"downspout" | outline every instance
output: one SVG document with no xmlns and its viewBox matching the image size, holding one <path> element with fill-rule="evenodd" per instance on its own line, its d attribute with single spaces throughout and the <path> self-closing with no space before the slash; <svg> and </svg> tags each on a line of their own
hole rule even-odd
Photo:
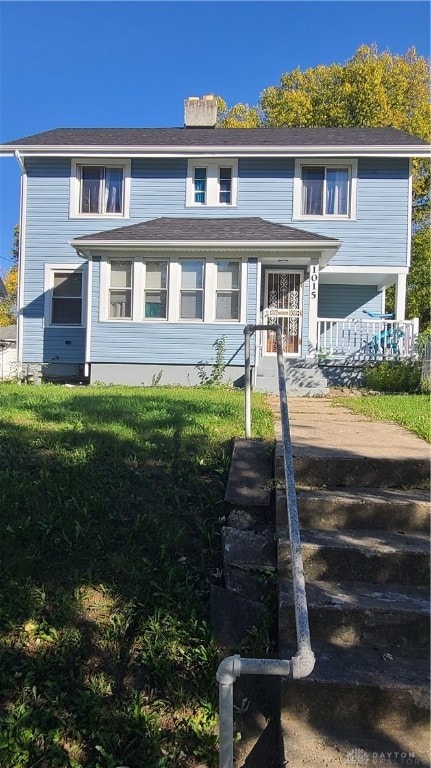
<svg viewBox="0 0 431 768">
<path fill-rule="evenodd" d="M 18 265 L 18 284 L 17 307 L 17 361 L 20 366 L 22 364 L 23 350 L 23 318 L 24 296 L 24 281 L 25 259 L 26 229 L 27 203 L 27 173 L 21 156 L 18 150 L 15 150 L 14 155 L 20 167 L 21 172 L 20 191 L 21 202 L 20 209 L 20 221 Z"/>
<path fill-rule="evenodd" d="M 227 657 L 219 665 L 216 676 L 219 686 L 219 768 L 233 768 L 233 685 L 236 679 L 242 675 L 269 675 L 301 679 L 311 674 L 315 665 L 315 657 L 311 648 L 306 595 L 299 528 L 288 412 L 284 364 L 282 349 L 282 337 L 281 326 L 271 326 L 271 330 L 276 332 L 278 370 L 284 465 L 286 489 L 289 535 L 290 540 L 297 643 L 297 653 L 290 659 L 245 659 L 238 655 Z M 246 438 L 251 432 L 251 414 L 250 335 L 257 330 L 268 330 L 268 326 L 248 325 L 244 328 L 245 340 L 245 412 Z"/>
</svg>

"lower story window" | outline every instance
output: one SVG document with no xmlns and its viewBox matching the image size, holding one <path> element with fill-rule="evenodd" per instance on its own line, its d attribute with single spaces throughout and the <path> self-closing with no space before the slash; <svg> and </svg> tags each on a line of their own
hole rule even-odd
<svg viewBox="0 0 431 768">
<path fill-rule="evenodd" d="M 203 260 L 182 260 L 181 265 L 180 311 L 180 319 L 203 319 L 204 301 L 203 303 L 204 281 L 204 264 Z"/>
<path fill-rule="evenodd" d="M 217 273 L 216 294 L 216 320 L 239 320 L 239 297 L 240 277 L 239 262 L 235 261 L 230 261 L 220 260 L 216 262 Z"/>
<path fill-rule="evenodd" d="M 110 265 L 109 311 L 109 319 L 131 319 L 132 315 L 132 262 L 112 261 Z"/>
<path fill-rule="evenodd" d="M 167 261 L 146 261 L 145 266 L 145 286 L 144 315 L 146 319 L 156 318 L 157 319 L 167 319 L 167 292 L 168 266 Z"/>
<path fill-rule="evenodd" d="M 51 319 L 51 324 L 56 325 L 81 325 L 82 321 L 82 290 L 83 282 L 82 277 L 82 272 L 76 272 L 54 271 L 53 276 Z"/>
</svg>

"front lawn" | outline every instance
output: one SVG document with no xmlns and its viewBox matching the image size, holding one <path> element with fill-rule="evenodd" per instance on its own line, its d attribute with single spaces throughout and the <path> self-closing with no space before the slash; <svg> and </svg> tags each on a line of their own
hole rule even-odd
<svg viewBox="0 0 431 768">
<path fill-rule="evenodd" d="M 364 395 L 357 398 L 344 398 L 338 402 L 356 412 L 368 416 L 374 420 L 394 421 L 430 443 L 430 400 L 428 395 Z"/>
<path fill-rule="evenodd" d="M 217 651 L 208 626 L 209 587 L 219 547 L 219 534 L 226 511 L 223 498 L 232 438 L 243 434 L 243 394 L 223 388 L 79 388 L 2 385 L 0 389 L 0 512 L 1 527 L 0 646 L 0 765 L 4 768 L 116 768 L 170 768 L 214 763 L 216 759 Z M 262 396 L 254 394 L 253 435 L 270 440 L 273 435 L 273 420 Z"/>
</svg>

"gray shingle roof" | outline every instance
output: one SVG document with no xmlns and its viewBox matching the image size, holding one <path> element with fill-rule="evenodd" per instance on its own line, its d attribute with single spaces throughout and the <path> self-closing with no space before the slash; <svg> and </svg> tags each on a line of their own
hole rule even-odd
<svg viewBox="0 0 431 768">
<path fill-rule="evenodd" d="M 273 223 L 258 217 L 251 217 L 235 218 L 231 217 L 219 218 L 179 218 L 161 217 L 152 220 L 83 236 L 75 239 L 81 241 L 115 241 L 119 243 L 123 241 L 225 241 L 304 241 L 326 241 L 334 242 L 334 238 L 328 237 L 288 226 Z"/>
<path fill-rule="evenodd" d="M 59 128 L 7 142 L 3 146 L 23 146 L 27 145 L 42 146 L 126 146 L 130 147 L 165 146 L 293 146 L 398 146 L 427 145 L 421 139 L 406 132 L 391 127 L 377 128 L 358 128 L 354 127 L 334 128 L 258 128 L 252 129 L 228 128 Z"/>
</svg>

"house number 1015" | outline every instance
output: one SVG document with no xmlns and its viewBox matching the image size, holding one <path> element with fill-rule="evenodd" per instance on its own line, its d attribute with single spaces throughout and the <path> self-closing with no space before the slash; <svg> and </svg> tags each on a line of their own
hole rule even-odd
<svg viewBox="0 0 431 768">
<path fill-rule="evenodd" d="M 310 277 L 311 285 L 311 299 L 317 299 L 318 276 L 317 269 L 316 271 L 316 266 L 313 265 Z"/>
</svg>

